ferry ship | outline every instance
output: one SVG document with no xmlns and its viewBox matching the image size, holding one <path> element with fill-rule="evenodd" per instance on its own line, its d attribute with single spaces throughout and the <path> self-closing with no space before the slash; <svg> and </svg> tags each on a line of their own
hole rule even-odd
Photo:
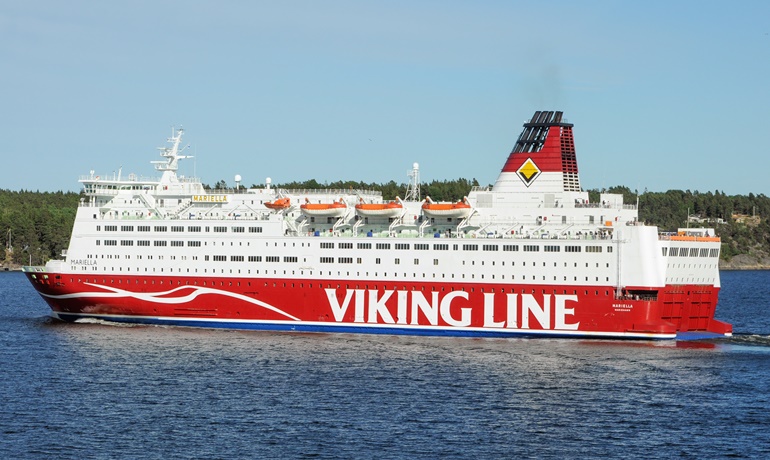
<svg viewBox="0 0 770 460">
<path fill-rule="evenodd" d="M 269 177 L 262 188 L 244 188 L 237 175 L 235 190 L 207 190 L 198 179 L 178 175 L 179 162 L 185 159 L 181 129 L 173 132 L 155 164 L 160 178 L 87 175 L 79 179 L 84 188 L 69 246 L 60 259 L 22 269 L 59 320 L 74 321 L 86 318 L 141 324 L 265 330 L 496 337 L 568 337 L 626 339 L 695 339 L 731 336 L 732 326 L 714 318 L 720 286 L 718 266 L 720 242 L 713 229 L 684 229 L 668 234 L 638 220 L 637 203 L 625 203 L 621 194 L 602 193 L 596 202 L 580 186 L 572 126 L 559 111 L 537 111 L 526 124 L 493 187 L 473 187 L 466 196 L 441 204 L 420 195 L 419 165 L 414 163 L 404 198 L 386 202 L 380 192 L 361 190 L 290 190 L 272 186 Z"/>
</svg>

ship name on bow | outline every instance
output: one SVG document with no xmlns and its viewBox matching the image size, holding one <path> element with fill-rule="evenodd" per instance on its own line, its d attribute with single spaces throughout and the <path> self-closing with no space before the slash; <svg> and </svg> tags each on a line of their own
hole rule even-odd
<svg viewBox="0 0 770 460">
<path fill-rule="evenodd" d="M 97 261 L 93 259 L 74 259 L 76 260 L 71 260 L 70 263 L 72 265 L 76 265 L 93 266 L 97 265 Z"/>
</svg>

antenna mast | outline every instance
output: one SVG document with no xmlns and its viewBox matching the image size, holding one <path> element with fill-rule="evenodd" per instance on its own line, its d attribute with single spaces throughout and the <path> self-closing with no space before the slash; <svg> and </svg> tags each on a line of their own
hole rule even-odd
<svg viewBox="0 0 770 460">
<path fill-rule="evenodd" d="M 411 171 L 407 171 L 407 175 L 410 179 L 410 181 L 407 185 L 405 196 L 405 201 L 420 201 L 420 186 L 419 167 L 419 163 L 414 163 Z"/>
</svg>

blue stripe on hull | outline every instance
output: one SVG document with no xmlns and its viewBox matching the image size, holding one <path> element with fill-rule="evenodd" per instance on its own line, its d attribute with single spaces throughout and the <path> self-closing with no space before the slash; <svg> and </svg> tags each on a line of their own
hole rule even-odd
<svg viewBox="0 0 770 460">
<path fill-rule="evenodd" d="M 547 338 L 615 339 L 656 340 L 672 340 L 672 336 L 665 336 L 601 333 L 602 332 L 584 333 L 577 331 L 570 333 L 560 333 L 556 331 L 488 330 L 440 329 L 413 327 L 382 327 L 339 325 L 326 325 L 288 322 L 282 323 L 245 322 L 241 321 L 233 322 L 219 320 L 211 321 L 197 318 L 193 320 L 183 318 L 175 319 L 144 317 L 120 316 L 78 315 L 62 313 L 56 313 L 57 317 L 64 321 L 73 322 L 79 319 L 89 318 L 118 323 L 171 326 L 218 329 L 237 330 L 272 331 L 306 332 L 323 333 L 355 333 L 389 335 L 433 336 L 454 337 L 499 338 Z"/>
<path fill-rule="evenodd" d="M 724 335 L 726 334 L 721 334 L 704 331 L 694 331 L 690 332 L 678 332 L 676 336 L 676 340 L 681 341 L 687 341 L 704 340 L 725 338 L 729 336 Z"/>
</svg>

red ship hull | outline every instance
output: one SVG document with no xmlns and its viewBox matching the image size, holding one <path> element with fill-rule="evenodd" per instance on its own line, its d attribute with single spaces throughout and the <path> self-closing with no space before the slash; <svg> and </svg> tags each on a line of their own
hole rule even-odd
<svg viewBox="0 0 770 460">
<path fill-rule="evenodd" d="M 518 336 L 545 336 L 652 339 L 723 337 L 731 333 L 731 325 L 713 319 L 720 288 L 700 285 L 671 285 L 661 289 L 654 300 L 616 298 L 612 286 L 576 286 L 364 281 L 293 279 L 274 279 L 113 275 L 82 275 L 27 272 L 27 276 L 58 318 L 69 321 L 91 318 L 120 322 L 237 329 L 375 333 L 426 335 L 505 337 Z"/>
</svg>

